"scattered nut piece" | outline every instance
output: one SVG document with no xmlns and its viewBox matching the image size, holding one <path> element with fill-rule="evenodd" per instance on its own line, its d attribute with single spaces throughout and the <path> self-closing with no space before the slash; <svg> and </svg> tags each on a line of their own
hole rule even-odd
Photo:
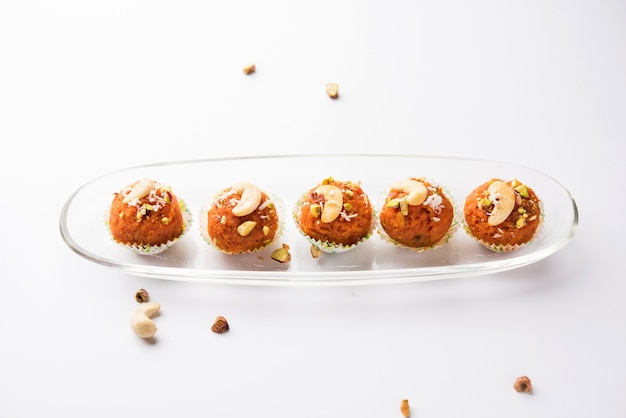
<svg viewBox="0 0 626 418">
<path fill-rule="evenodd" d="M 326 86 L 326 91 L 328 95 L 331 99 L 335 99 L 339 97 L 338 88 L 338 84 L 334 83 L 328 83 Z"/>
<path fill-rule="evenodd" d="M 401 405 L 400 410 L 404 417 L 409 417 L 410 415 L 410 408 L 409 403 L 407 399 L 403 399 L 401 402 Z"/>
<path fill-rule="evenodd" d="M 154 314 L 160 310 L 160 304 L 153 302 L 148 302 L 140 305 L 131 315 L 130 324 L 131 329 L 139 336 L 143 338 L 151 338 L 157 332 L 157 328 L 154 322 L 151 318 Z"/>
<path fill-rule="evenodd" d="M 221 334 L 227 332 L 229 329 L 229 325 L 226 319 L 222 316 L 218 316 L 215 321 L 211 328 L 212 331 L 216 333 Z"/>
<path fill-rule="evenodd" d="M 518 378 L 517 378 L 514 383 L 514 389 L 518 392 L 523 393 L 532 393 L 532 387 L 531 380 L 526 376 L 522 376 Z"/>
<path fill-rule="evenodd" d="M 138 303 L 142 303 L 149 302 L 149 295 L 146 289 L 145 289 L 142 288 L 137 291 L 135 296 Z"/>
<path fill-rule="evenodd" d="M 245 66 L 243 69 L 243 71 L 245 75 L 249 75 L 255 72 L 256 70 L 256 68 L 254 64 L 252 64 Z"/>
<path fill-rule="evenodd" d="M 323 251 L 314 245 L 311 245 L 310 250 L 310 252 L 313 258 L 317 258 L 321 256 L 322 252 Z"/>
<path fill-rule="evenodd" d="M 282 247 L 277 249 L 272 252 L 271 257 L 273 259 L 281 263 L 286 263 L 290 262 L 291 258 L 291 255 L 289 251 L 290 247 L 286 244 L 283 244 Z"/>
</svg>

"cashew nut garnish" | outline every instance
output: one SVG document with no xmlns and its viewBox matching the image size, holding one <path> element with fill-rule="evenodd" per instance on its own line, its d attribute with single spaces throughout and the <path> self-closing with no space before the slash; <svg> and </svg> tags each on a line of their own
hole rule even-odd
<svg viewBox="0 0 626 418">
<path fill-rule="evenodd" d="M 421 182 L 416 180 L 410 179 L 403 179 L 395 182 L 391 184 L 391 190 L 401 192 L 407 193 L 406 199 L 407 203 L 412 206 L 416 206 L 422 204 L 426 199 L 428 195 L 428 191 L 425 185 Z"/>
<path fill-rule="evenodd" d="M 150 338 L 157 332 L 157 328 L 154 322 L 150 317 L 160 310 L 160 304 L 153 302 L 148 302 L 140 305 L 132 314 L 130 320 L 130 327 L 137 335 L 143 338 Z"/>
<path fill-rule="evenodd" d="M 325 223 L 329 223 L 335 220 L 339 215 L 343 207 L 343 192 L 337 187 L 332 185 L 327 184 L 318 186 L 315 190 L 315 193 L 323 196 L 325 201 L 323 207 L 321 217 L 321 221 Z"/>
<path fill-rule="evenodd" d="M 134 185 L 128 194 L 123 198 L 123 203 L 128 203 L 132 200 L 137 198 L 138 199 L 148 196 L 150 192 L 154 186 L 154 182 L 149 179 L 142 179 Z"/>
<path fill-rule="evenodd" d="M 262 191 L 251 183 L 241 182 L 232 186 L 232 189 L 236 191 L 240 196 L 240 200 L 232 210 L 233 215 L 240 217 L 251 213 L 258 208 L 262 198 Z"/>
<path fill-rule="evenodd" d="M 488 224 L 491 226 L 496 226 L 505 221 L 514 209 L 516 198 L 514 190 L 503 181 L 497 180 L 490 184 L 488 191 L 491 202 L 493 202 L 494 208 L 488 218 Z"/>
</svg>

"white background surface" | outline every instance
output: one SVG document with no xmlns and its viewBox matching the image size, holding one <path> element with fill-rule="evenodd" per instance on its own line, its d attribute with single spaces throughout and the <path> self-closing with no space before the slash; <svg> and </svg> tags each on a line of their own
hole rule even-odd
<svg viewBox="0 0 626 418">
<path fill-rule="evenodd" d="M 623 417 L 626 413 L 626 316 L 623 238 L 624 226 L 623 166 L 626 98 L 626 5 L 620 1 L 536 1 L 294 2 L 22 1 L 0 0 L 0 171 L 3 189 L 0 297 L 0 417 L 100 417 L 146 415 L 154 417 L 400 417 L 400 399 L 409 398 L 414 417 Z M 61 207 L 72 192 L 92 178 L 124 167 L 169 160 L 318 151 L 427 154 L 475 157 L 514 162 L 545 172 L 569 188 L 580 209 L 580 227 L 572 242 L 549 259 L 514 271 L 481 277 L 396 285 L 328 288 L 262 287 L 198 284 L 135 277 L 105 268 L 78 257 L 62 241 L 58 226 Z M 128 317 L 135 307 L 134 292 L 144 286 L 162 306 L 155 343 L 147 343 L 128 330 Z M 533 395 L 517 394 L 512 388 L 513 380 L 524 373 L 533 379 Z M 215 316 L 226 315 L 232 330 L 220 336 L 209 331 Z M 323 90 L 328 81 L 339 82 L 341 98 L 332 102 Z M 240 69 L 251 61 L 258 66 L 254 76 L 245 77 Z M 310 167 L 326 177 L 326 168 Z"/>
</svg>

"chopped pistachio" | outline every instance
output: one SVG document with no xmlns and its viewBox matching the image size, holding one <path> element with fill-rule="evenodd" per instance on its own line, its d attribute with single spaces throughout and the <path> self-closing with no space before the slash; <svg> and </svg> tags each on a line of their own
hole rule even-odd
<svg viewBox="0 0 626 418">
<path fill-rule="evenodd" d="M 350 189 L 346 189 L 344 193 L 345 193 L 345 195 L 349 197 L 353 197 L 354 196 L 354 192 Z"/>
<path fill-rule="evenodd" d="M 321 212 L 321 206 L 318 204 L 314 204 L 309 207 L 310 212 L 311 216 L 315 217 L 316 218 L 320 216 Z"/>
<path fill-rule="evenodd" d="M 332 177 L 328 177 L 322 180 L 321 184 L 324 185 L 332 183 L 334 183 L 334 178 L 331 176 Z"/>
<path fill-rule="evenodd" d="M 400 206 L 400 201 L 403 199 L 397 198 L 393 199 L 392 199 L 387 202 L 386 206 L 392 208 L 396 208 Z"/>
<path fill-rule="evenodd" d="M 406 199 L 402 199 L 400 202 L 400 208 L 401 212 L 404 216 L 408 216 L 408 204 Z"/>
<path fill-rule="evenodd" d="M 264 234 L 264 235 L 268 235 L 270 231 L 270 228 L 266 225 L 264 225 L 262 230 Z"/>
<path fill-rule="evenodd" d="M 523 214 L 527 213 L 526 212 L 526 211 L 523 207 L 519 207 L 518 209 L 518 213 Z"/>
<path fill-rule="evenodd" d="M 522 197 L 527 198 L 529 197 L 529 194 L 527 186 L 524 184 L 520 184 L 514 188 Z"/>
<path fill-rule="evenodd" d="M 343 205 L 344 209 L 349 212 L 352 211 L 353 208 L 351 203 L 348 202 Z"/>
<path fill-rule="evenodd" d="M 516 228 L 521 228 L 525 226 L 527 222 L 526 223 L 526 218 L 522 217 L 519 217 L 516 222 Z"/>
<path fill-rule="evenodd" d="M 237 227 L 237 232 L 238 232 L 240 236 L 244 237 L 250 234 L 255 227 L 257 223 L 254 221 L 245 221 Z"/>
<path fill-rule="evenodd" d="M 486 208 L 490 207 L 493 203 L 490 199 L 486 198 L 483 198 L 479 200 L 479 205 L 484 208 Z"/>
<path fill-rule="evenodd" d="M 220 219 L 220 223 L 223 225 L 225 225 L 227 223 L 227 219 L 226 216 L 222 216 Z"/>
<path fill-rule="evenodd" d="M 273 259 L 281 263 L 286 263 L 290 261 L 291 260 L 291 256 L 289 250 L 290 247 L 286 244 L 283 244 L 282 247 L 277 249 L 272 252 L 271 257 Z"/>
<path fill-rule="evenodd" d="M 162 223 L 166 225 L 168 225 L 170 221 L 168 217 L 163 217 L 161 220 Z"/>
</svg>

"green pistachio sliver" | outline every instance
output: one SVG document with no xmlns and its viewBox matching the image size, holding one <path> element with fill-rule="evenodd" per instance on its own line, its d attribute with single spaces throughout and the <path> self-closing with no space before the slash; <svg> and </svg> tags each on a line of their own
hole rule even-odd
<svg viewBox="0 0 626 418">
<path fill-rule="evenodd" d="M 352 211 L 353 208 L 351 203 L 345 203 L 343 206 L 346 211 L 348 212 Z"/>
<path fill-rule="evenodd" d="M 254 221 L 245 221 L 237 227 L 237 232 L 238 232 L 240 236 L 244 237 L 250 234 L 255 227 L 257 223 Z"/>
<path fill-rule="evenodd" d="M 404 216 L 408 216 L 408 203 L 405 198 L 400 201 L 400 208 L 401 212 Z"/>
<path fill-rule="evenodd" d="M 402 199 L 398 198 L 394 198 L 394 199 L 389 200 L 386 205 L 388 207 L 392 208 L 396 208 L 400 206 L 400 203 Z"/>
<path fill-rule="evenodd" d="M 521 184 L 517 186 L 513 189 L 516 191 L 524 198 L 528 198 L 529 196 L 529 192 L 527 187 L 525 184 Z"/>
<path fill-rule="evenodd" d="M 321 212 L 321 206 L 317 204 L 313 204 L 312 206 L 311 204 L 309 208 L 311 216 L 315 217 L 316 218 L 320 216 Z"/>
<path fill-rule="evenodd" d="M 272 252 L 271 257 L 272 259 L 281 263 L 287 263 L 291 260 L 291 256 L 289 250 L 290 247 L 286 244 L 282 244 L 284 245 L 282 247 L 277 249 Z"/>
</svg>

